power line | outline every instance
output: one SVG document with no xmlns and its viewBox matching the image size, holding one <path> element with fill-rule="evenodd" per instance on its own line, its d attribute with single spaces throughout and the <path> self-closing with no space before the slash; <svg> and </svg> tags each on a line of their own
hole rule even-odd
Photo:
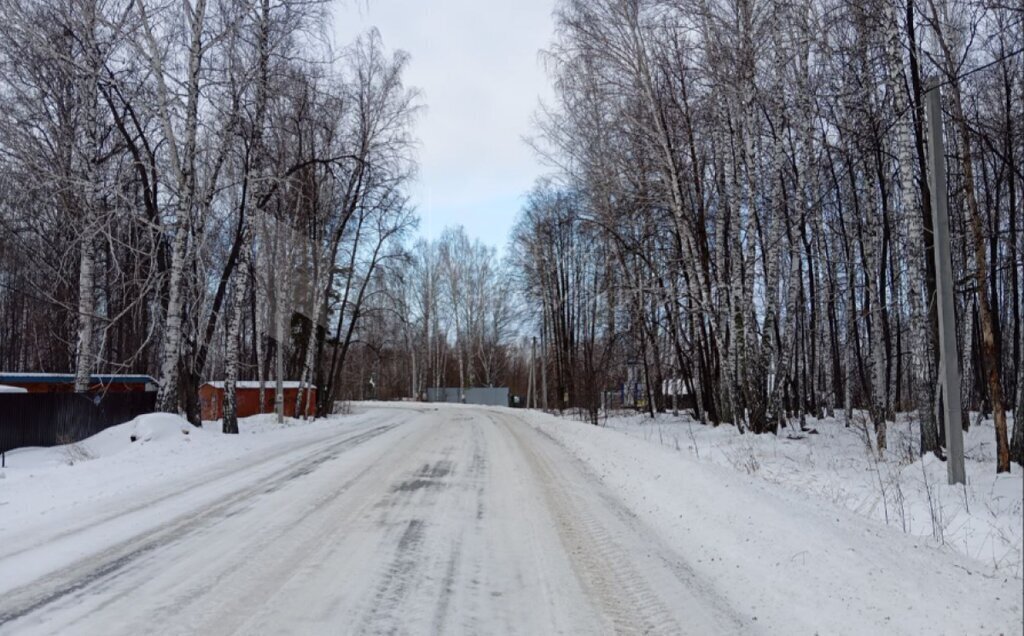
<svg viewBox="0 0 1024 636">
<path fill-rule="evenodd" d="M 987 69 L 1008 59 L 1024 52 L 1024 47 L 1006 54 L 987 63 L 975 68 L 943 81 L 932 84 L 933 87 L 939 87 L 951 84 L 955 81 L 961 80 L 973 74 Z"/>
</svg>

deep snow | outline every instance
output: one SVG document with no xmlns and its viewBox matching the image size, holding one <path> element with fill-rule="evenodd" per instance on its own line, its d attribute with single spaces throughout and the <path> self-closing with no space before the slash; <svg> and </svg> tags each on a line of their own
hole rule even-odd
<svg viewBox="0 0 1024 636">
<path fill-rule="evenodd" d="M 817 432 L 809 435 L 789 427 L 776 435 L 740 435 L 733 426 L 704 426 L 685 415 L 660 414 L 655 420 L 643 414 L 620 412 L 601 421 L 605 427 L 673 450 L 689 458 L 726 467 L 761 482 L 826 503 L 836 505 L 926 541 L 930 545 L 959 552 L 976 560 L 984 572 L 1021 578 L 1024 573 L 1024 483 L 1020 466 L 1013 464 L 1011 474 L 995 474 L 995 438 L 991 419 L 972 425 L 964 438 L 967 485 L 948 486 L 946 464 L 931 454 L 919 457 L 916 424 L 904 415 L 888 426 L 888 450 L 880 460 L 874 449 L 874 435 L 862 412 L 855 412 L 853 426 L 847 427 L 832 417 L 821 421 L 809 418 L 807 426 Z"/>
</svg>

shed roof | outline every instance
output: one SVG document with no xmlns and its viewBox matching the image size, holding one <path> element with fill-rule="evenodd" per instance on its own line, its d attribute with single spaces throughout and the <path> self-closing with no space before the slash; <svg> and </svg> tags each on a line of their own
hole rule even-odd
<svg viewBox="0 0 1024 636">
<path fill-rule="evenodd" d="M 37 383 L 46 384 L 69 384 L 75 382 L 75 374 L 44 373 L 6 372 L 0 372 L 0 383 L 15 384 Z M 118 374 L 95 374 L 90 377 L 90 384 L 108 384 L 112 383 L 137 384 L 156 383 L 155 379 L 148 375 Z"/>
<path fill-rule="evenodd" d="M 260 382 L 257 381 L 236 381 L 236 389 L 260 389 Z M 282 383 L 284 389 L 298 389 L 301 383 L 298 381 L 285 381 Z M 209 385 L 217 389 L 224 389 L 224 381 L 210 381 L 203 384 Z M 273 380 L 268 380 L 263 384 L 267 390 L 275 390 L 277 382 Z M 316 389 L 315 385 L 306 384 L 306 388 Z"/>
</svg>

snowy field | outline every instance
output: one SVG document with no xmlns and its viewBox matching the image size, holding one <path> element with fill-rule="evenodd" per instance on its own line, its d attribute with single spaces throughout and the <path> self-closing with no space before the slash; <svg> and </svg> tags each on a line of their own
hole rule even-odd
<svg viewBox="0 0 1024 636">
<path fill-rule="evenodd" d="M 370 633 L 1015 634 L 1022 624 L 1022 582 L 1008 568 L 950 548 L 955 529 L 945 527 L 946 547 L 879 520 L 874 510 L 847 505 L 856 495 L 832 499 L 793 484 L 825 482 L 814 467 L 841 452 L 825 451 L 827 435 L 791 441 L 803 454 L 779 445 L 773 452 L 743 444 L 785 444 L 746 436 L 734 444 L 724 430 L 678 436 L 685 422 L 615 418 L 606 429 L 538 413 L 459 405 L 361 404 L 353 414 L 313 423 L 291 420 L 282 427 L 266 416 L 241 421 L 242 435 L 223 436 L 214 422 L 197 431 L 171 415 L 146 416 L 75 445 L 11 452 L 0 488 L 0 634 L 275 633 L 317 634 Z M 983 494 L 968 489 L 967 502 L 973 515 Z M 750 456 L 750 471 L 736 458 Z"/>
<path fill-rule="evenodd" d="M 979 562 L 981 572 L 1020 578 L 1024 575 L 1024 481 L 1020 465 L 1012 463 L 1012 474 L 995 474 L 995 440 L 992 420 L 984 420 L 964 434 L 967 486 L 948 486 L 946 464 L 931 454 L 919 458 L 916 425 L 904 416 L 888 427 L 889 448 L 882 461 L 876 456 L 874 434 L 863 413 L 855 412 L 855 425 L 848 428 L 834 418 L 818 421 L 810 417 L 807 424 L 816 434 L 802 433 L 790 427 L 776 435 L 739 435 L 733 426 L 704 426 L 686 415 L 659 414 L 656 419 L 633 412 L 621 412 L 601 420 L 606 428 L 671 449 L 691 459 L 726 467 L 746 476 L 752 485 L 767 484 L 845 508 L 908 534 L 926 539 L 930 545 L 959 552 Z"/>
</svg>

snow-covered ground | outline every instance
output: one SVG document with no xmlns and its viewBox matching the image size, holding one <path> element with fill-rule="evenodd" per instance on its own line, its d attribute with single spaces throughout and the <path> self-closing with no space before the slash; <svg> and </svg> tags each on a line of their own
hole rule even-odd
<svg viewBox="0 0 1024 636">
<path fill-rule="evenodd" d="M 336 433 L 367 430 L 377 418 L 367 414 L 307 424 L 293 419 L 282 430 L 268 430 L 265 415 L 240 420 L 241 436 L 226 436 L 210 430 L 194 428 L 178 416 L 152 414 L 109 429 L 79 443 L 53 447 L 16 449 L 6 454 L 6 467 L 0 470 L 0 569 L 0 593 L 58 569 L 74 559 L 107 549 L 140 532 L 158 527 L 174 514 L 213 503 L 246 480 L 257 479 L 279 467 L 279 457 L 285 457 L 285 466 L 300 454 L 315 451 Z"/>
<path fill-rule="evenodd" d="M 698 557 L 689 563 L 699 578 L 733 592 L 774 633 L 939 633 L 958 634 L 1019 633 L 1022 622 L 1022 581 L 1004 574 L 997 575 L 963 555 L 932 548 L 924 542 L 850 512 L 833 503 L 778 487 L 741 470 L 698 460 L 693 456 L 638 437 L 629 438 L 617 430 L 571 421 L 556 426 L 548 415 L 531 414 L 535 426 L 540 426 L 596 472 L 602 482 L 619 495 L 641 520 L 659 529 L 668 542 Z M 987 609 L 977 606 L 982 593 L 995 599 Z M 966 592 L 965 586 L 985 586 L 989 591 Z"/>
<path fill-rule="evenodd" d="M 1012 464 L 1012 474 L 995 474 L 995 438 L 991 419 L 972 426 L 964 436 L 967 485 L 948 486 L 946 464 L 931 454 L 919 458 L 917 425 L 904 416 L 888 426 L 888 451 L 880 461 L 874 451 L 874 436 L 862 413 L 855 413 L 855 425 L 848 428 L 835 419 L 808 420 L 808 427 L 816 431 L 813 435 L 786 428 L 777 435 L 739 435 L 733 426 L 703 426 L 688 416 L 659 415 L 656 419 L 632 412 L 620 412 L 601 421 L 607 428 L 672 449 L 687 457 L 733 469 L 754 481 L 766 483 L 842 507 L 925 540 L 930 544 L 959 552 L 978 561 L 986 572 L 1020 578 L 1024 572 L 1024 482 L 1020 466 Z"/>
<path fill-rule="evenodd" d="M 633 435 L 531 412 L 457 405 L 379 404 L 359 406 L 362 412 L 322 422 L 277 425 L 267 416 L 242 422 L 242 436 L 222 436 L 212 424 L 195 431 L 176 418 L 154 415 L 70 447 L 17 451 L 0 484 L 0 634 L 134 633 L 415 633 L 976 634 L 1019 633 L 1022 617 L 1021 581 L 949 549 L 942 549 L 834 503 L 768 482 L 756 474 L 697 458 L 680 438 L 680 450 Z"/>
</svg>

